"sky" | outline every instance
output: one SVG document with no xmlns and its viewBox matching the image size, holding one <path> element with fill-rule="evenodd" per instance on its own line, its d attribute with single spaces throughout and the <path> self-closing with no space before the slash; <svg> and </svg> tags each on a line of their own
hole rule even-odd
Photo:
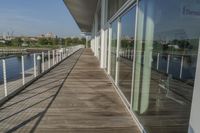
<svg viewBox="0 0 200 133">
<path fill-rule="evenodd" d="M 60 37 L 75 36 L 80 36 L 80 31 L 74 20 L 65 5 L 63 1 L 64 0 L 0 0 L 1 4 L 0 5 L 0 35 L 11 33 L 12 33 L 12 31 L 15 36 L 21 35 L 32 36 L 36 36 L 41 34 L 45 34 L 49 32 L 51 32 L 55 34 Z"/>
</svg>

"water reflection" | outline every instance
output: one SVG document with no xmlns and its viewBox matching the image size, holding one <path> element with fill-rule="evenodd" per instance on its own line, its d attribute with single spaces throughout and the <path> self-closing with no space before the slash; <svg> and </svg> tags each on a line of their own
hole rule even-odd
<svg viewBox="0 0 200 133">
<path fill-rule="evenodd" d="M 16 56 L 14 57 L 13 57 L 5 59 L 6 65 L 7 79 L 8 83 L 10 81 L 16 80 L 22 77 L 21 72 L 22 72 L 21 63 L 21 56 Z M 24 67 L 25 71 L 33 67 L 33 54 L 27 54 L 29 55 L 24 55 L 24 64 L 25 62 Z M 3 73 L 2 62 L 1 60 L 0 69 L 0 84 L 4 83 L 3 82 Z"/>
</svg>

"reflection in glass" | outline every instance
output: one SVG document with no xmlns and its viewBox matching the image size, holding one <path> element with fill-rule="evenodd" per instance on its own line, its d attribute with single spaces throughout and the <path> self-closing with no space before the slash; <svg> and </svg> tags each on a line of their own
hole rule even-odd
<svg viewBox="0 0 200 133">
<path fill-rule="evenodd" d="M 165 1 L 155 0 L 141 0 L 139 3 L 137 39 L 136 51 L 135 72 L 133 100 L 133 110 L 145 128 L 150 133 L 187 133 L 188 129 L 192 96 L 193 92 L 197 57 L 200 33 L 200 27 L 199 23 L 200 21 L 200 0 L 169 0 Z"/>
<path fill-rule="evenodd" d="M 112 24 L 111 27 L 112 25 L 112 37 L 111 42 L 112 40 L 111 45 L 111 69 L 110 73 L 113 79 L 114 80 L 115 80 L 116 72 L 116 57 L 117 43 L 117 22 L 119 21 L 115 20 Z"/>
<path fill-rule="evenodd" d="M 135 23 L 135 14 L 136 10 L 137 9 L 133 8 L 131 10 L 127 12 L 124 16 L 121 17 L 121 41 L 119 49 L 119 66 L 118 75 L 119 73 L 118 80 L 118 85 L 121 90 L 129 102 L 130 102 L 131 98 L 131 93 L 132 75 L 133 59 L 134 45 L 134 41 Z"/>
</svg>

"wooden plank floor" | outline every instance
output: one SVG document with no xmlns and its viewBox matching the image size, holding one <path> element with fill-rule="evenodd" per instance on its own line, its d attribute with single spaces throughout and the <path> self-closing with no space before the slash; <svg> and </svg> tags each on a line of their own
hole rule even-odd
<svg viewBox="0 0 200 133">
<path fill-rule="evenodd" d="M 23 91 L 0 108 L 0 132 L 21 132 L 25 133 L 29 132 L 46 133 L 60 133 L 58 132 L 71 133 L 137 133 L 139 132 L 138 128 L 118 96 L 109 80 L 102 69 L 100 69 L 97 59 L 92 54 L 91 49 L 85 49 L 82 54 L 82 50 L 76 53 L 40 79 Z M 81 57 L 78 59 L 80 53 Z M 77 58 L 78 62 L 76 64 Z M 72 72 L 70 73 L 71 68 Z M 75 63 L 75 67 L 73 67 Z"/>
</svg>

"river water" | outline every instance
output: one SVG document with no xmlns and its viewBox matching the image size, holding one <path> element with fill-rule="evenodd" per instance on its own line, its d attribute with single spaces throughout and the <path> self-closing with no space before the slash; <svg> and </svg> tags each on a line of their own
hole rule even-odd
<svg viewBox="0 0 200 133">
<path fill-rule="evenodd" d="M 7 81 L 11 81 L 16 80 L 22 77 L 21 73 L 22 71 L 21 56 L 13 56 L 15 57 L 10 57 L 5 59 L 6 65 L 6 71 Z M 31 68 L 33 68 L 34 64 L 33 58 L 33 54 L 26 54 L 28 55 L 24 55 L 24 67 L 25 71 Z M 0 84 L 4 83 L 3 82 L 3 69 L 2 60 L 0 60 Z"/>
</svg>

